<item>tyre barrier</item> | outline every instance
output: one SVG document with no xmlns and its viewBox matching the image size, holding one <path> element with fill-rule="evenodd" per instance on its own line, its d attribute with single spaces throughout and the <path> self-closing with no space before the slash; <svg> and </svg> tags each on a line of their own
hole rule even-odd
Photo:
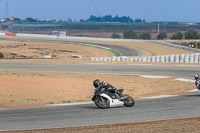
<svg viewBox="0 0 200 133">
<path fill-rule="evenodd" d="M 119 61 L 126 62 L 154 62 L 171 63 L 200 63 L 200 53 L 195 53 L 197 54 L 189 54 L 173 55 L 166 55 L 158 56 L 142 57 L 135 57 L 135 58 L 123 56 L 118 57 L 114 56 L 109 58 L 109 57 L 92 58 L 91 57 L 91 61 L 114 61 L 121 62 Z"/>
</svg>

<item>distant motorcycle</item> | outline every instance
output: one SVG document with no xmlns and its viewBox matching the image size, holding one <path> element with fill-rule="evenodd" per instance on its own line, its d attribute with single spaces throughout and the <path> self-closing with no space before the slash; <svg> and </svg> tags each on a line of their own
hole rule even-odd
<svg viewBox="0 0 200 133">
<path fill-rule="evenodd" d="M 130 96 L 123 94 L 124 89 L 119 89 L 118 91 L 122 94 L 123 100 L 119 99 L 121 98 L 118 94 L 105 91 L 105 89 L 95 88 L 93 91 L 92 96 L 92 100 L 95 104 L 98 107 L 104 109 L 106 109 L 110 107 L 114 107 L 123 106 L 130 107 L 134 106 L 135 102 L 135 100 Z"/>
<path fill-rule="evenodd" d="M 197 89 L 200 90 L 200 80 L 196 81 L 197 83 Z"/>
</svg>

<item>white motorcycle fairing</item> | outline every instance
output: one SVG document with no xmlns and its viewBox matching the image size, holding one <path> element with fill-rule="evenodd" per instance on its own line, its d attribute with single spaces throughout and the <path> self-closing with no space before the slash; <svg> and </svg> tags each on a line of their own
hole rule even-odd
<svg viewBox="0 0 200 133">
<path fill-rule="evenodd" d="M 103 93 L 99 95 L 103 97 L 104 97 L 110 101 L 110 103 L 109 107 L 114 107 L 123 106 L 124 104 L 124 102 L 117 99 L 113 99 L 109 96 L 104 93 Z"/>
</svg>

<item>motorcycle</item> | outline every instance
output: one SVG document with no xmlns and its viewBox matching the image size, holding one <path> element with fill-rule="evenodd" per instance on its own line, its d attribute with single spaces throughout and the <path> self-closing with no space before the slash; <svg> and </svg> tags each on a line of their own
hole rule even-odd
<svg viewBox="0 0 200 133">
<path fill-rule="evenodd" d="M 102 109 L 106 109 L 110 107 L 114 107 L 123 106 L 130 107 L 134 106 L 135 102 L 135 101 L 131 96 L 124 94 L 123 93 L 124 89 L 120 89 L 118 90 L 121 94 L 121 96 L 120 96 L 116 93 L 107 92 L 104 88 L 100 89 L 101 88 L 95 88 L 93 91 L 92 96 L 92 100 L 95 104 L 98 107 Z M 120 98 L 123 97 L 123 99 Z"/>
<path fill-rule="evenodd" d="M 200 91 L 200 80 L 197 80 L 196 83 L 198 91 L 199 89 Z"/>
</svg>

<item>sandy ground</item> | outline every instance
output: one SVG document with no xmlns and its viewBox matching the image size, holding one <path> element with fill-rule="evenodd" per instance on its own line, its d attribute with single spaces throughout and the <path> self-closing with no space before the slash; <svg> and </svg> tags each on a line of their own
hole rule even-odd
<svg viewBox="0 0 200 133">
<path fill-rule="evenodd" d="M 15 58 L 15 56 L 20 56 L 30 58 L 38 58 L 45 53 L 47 55 L 51 55 L 55 58 L 72 58 L 72 55 L 78 55 L 85 59 L 92 57 L 100 57 L 104 52 L 104 55 L 109 57 L 114 55 L 109 51 L 91 47 L 83 46 L 68 44 L 51 43 L 41 42 L 28 42 L 12 41 L 8 41 L 0 40 L 0 52 L 4 53 L 5 58 Z"/>
<path fill-rule="evenodd" d="M 1 83 L 0 92 L 1 96 L 0 103 L 0 108 L 16 107 L 20 107 L 37 105 L 65 103 L 86 102 L 91 101 L 91 94 L 93 89 L 94 89 L 92 84 L 93 80 L 98 79 L 107 81 L 118 89 L 122 88 L 126 89 L 124 93 L 129 95 L 135 98 L 146 97 L 160 95 L 180 93 L 181 92 L 194 89 L 194 83 L 187 82 L 177 81 L 170 79 L 154 79 L 131 76 L 104 75 L 88 74 L 65 74 L 57 73 L 25 72 L 0 72 L 0 85 Z"/>
</svg>

